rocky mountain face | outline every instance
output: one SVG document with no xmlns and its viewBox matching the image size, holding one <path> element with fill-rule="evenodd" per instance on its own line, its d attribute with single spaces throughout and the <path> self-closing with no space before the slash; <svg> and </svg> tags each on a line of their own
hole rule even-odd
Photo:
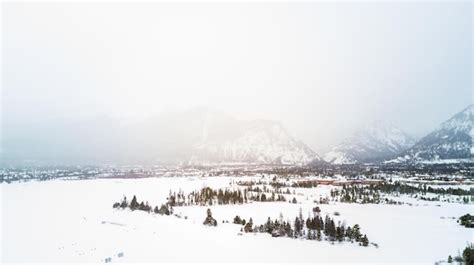
<svg viewBox="0 0 474 265">
<path fill-rule="evenodd" d="M 413 138 L 392 124 L 381 122 L 377 122 L 367 126 L 342 142 L 325 155 L 325 161 L 335 164 L 349 164 L 371 162 L 379 162 L 398 154 L 406 150 L 414 144 Z"/>
<path fill-rule="evenodd" d="M 413 146 L 401 155 L 394 159 L 387 161 L 390 162 L 440 162 L 444 161 L 449 162 L 457 162 L 469 160 L 473 160 L 474 156 L 474 146 L 473 142 L 474 136 L 474 104 L 472 104 L 445 122 L 444 122 L 436 129 L 424 137 Z"/>
<path fill-rule="evenodd" d="M 316 161 L 323 161 L 316 153 L 303 143 L 294 139 L 279 122 L 264 120 L 242 121 L 227 117 L 217 116 L 212 113 L 207 113 L 205 121 L 202 128 L 202 136 L 201 141 L 193 146 L 192 156 L 189 162 L 193 164 L 246 163 L 277 164 L 303 165 Z"/>
</svg>

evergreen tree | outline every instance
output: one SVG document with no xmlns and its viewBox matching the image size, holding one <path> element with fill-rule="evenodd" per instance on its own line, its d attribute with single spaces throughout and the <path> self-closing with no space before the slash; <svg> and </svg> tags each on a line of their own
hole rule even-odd
<svg viewBox="0 0 474 265">
<path fill-rule="evenodd" d="M 295 237 L 300 236 L 301 234 L 302 227 L 303 225 L 301 221 L 298 217 L 296 217 L 294 222 L 295 232 Z"/>
<path fill-rule="evenodd" d="M 235 224 L 241 224 L 242 222 L 241 218 L 237 215 L 234 219 L 233 222 Z"/>
<path fill-rule="evenodd" d="M 120 206 L 121 208 L 125 208 L 128 207 L 127 197 L 126 199 L 125 195 Z"/>
<path fill-rule="evenodd" d="M 266 232 L 271 234 L 273 230 L 273 223 L 270 218 L 271 217 L 268 217 L 267 222 L 265 226 L 265 230 Z"/>
<path fill-rule="evenodd" d="M 130 204 L 130 209 L 133 210 L 139 209 L 138 208 L 139 204 L 138 204 L 136 196 L 134 195 L 132 200 Z"/>
<path fill-rule="evenodd" d="M 361 242 L 363 246 L 367 247 L 369 243 L 369 241 L 366 235 L 365 235 L 361 238 Z"/>
<path fill-rule="evenodd" d="M 339 241 L 343 241 L 343 237 L 344 235 L 342 231 L 341 227 L 338 226 L 336 229 L 336 239 Z"/>
<path fill-rule="evenodd" d="M 352 229 L 352 233 L 353 237 L 356 241 L 357 242 L 359 242 L 361 237 L 360 230 L 360 226 L 357 224 L 356 223 Z"/>
<path fill-rule="evenodd" d="M 212 217 L 212 213 L 209 207 L 206 212 L 207 213 L 207 217 L 206 217 L 204 222 L 203 223 L 204 225 L 213 226 L 217 226 L 217 220 Z"/>
<path fill-rule="evenodd" d="M 312 225 L 311 219 L 308 217 L 306 221 L 306 225 L 307 229 L 312 230 L 310 229 L 314 229 Z"/>
<path fill-rule="evenodd" d="M 162 204 L 158 212 L 159 214 L 164 215 L 170 215 L 171 213 L 171 212 L 167 205 Z"/>
<path fill-rule="evenodd" d="M 464 250 L 462 254 L 463 257 L 466 264 L 469 265 L 474 265 L 474 244 L 469 244 Z"/>
<path fill-rule="evenodd" d="M 351 226 L 347 227 L 345 235 L 351 242 L 353 237 L 353 236 L 351 227 L 349 227 Z"/>
<path fill-rule="evenodd" d="M 251 232 L 253 232 L 253 222 L 251 217 L 245 226 L 244 225 L 244 230 L 246 233 Z"/>
</svg>

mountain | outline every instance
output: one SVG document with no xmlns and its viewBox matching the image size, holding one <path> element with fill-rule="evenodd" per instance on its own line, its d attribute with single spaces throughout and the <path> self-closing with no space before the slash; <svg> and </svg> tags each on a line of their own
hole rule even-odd
<svg viewBox="0 0 474 265">
<path fill-rule="evenodd" d="M 193 154 L 189 162 L 191 164 L 215 164 L 238 163 L 279 164 L 302 165 L 312 162 L 322 162 L 323 160 L 313 151 L 303 143 L 294 139 L 285 129 L 280 123 L 274 121 L 262 120 L 243 121 L 221 115 L 214 113 L 207 113 L 202 129 L 202 137 L 200 142 L 193 146 Z"/>
<path fill-rule="evenodd" d="M 440 126 L 417 142 L 413 147 L 409 149 L 400 156 L 387 162 L 457 162 L 469 160 L 473 162 L 474 154 L 474 104 L 471 104 L 466 108 L 441 124 Z"/>
<path fill-rule="evenodd" d="M 195 108 L 185 111 L 170 111 L 140 120 L 126 122 L 109 117 L 100 117 L 78 120 L 62 118 L 17 126 L 15 131 L 8 129 L 4 131 L 2 151 L 0 154 L 1 162 L 5 164 L 57 165 L 100 164 L 199 164 L 236 163 L 269 163 L 301 165 L 314 161 L 323 161 L 320 157 L 304 144 L 291 137 L 279 122 L 262 120 L 242 121 L 223 113 L 205 108 Z"/>
<path fill-rule="evenodd" d="M 392 124 L 384 122 L 377 122 L 365 127 L 335 147 L 325 155 L 325 161 L 335 164 L 348 164 L 383 161 L 388 158 L 401 153 L 410 147 L 414 144 L 414 139 Z"/>
</svg>

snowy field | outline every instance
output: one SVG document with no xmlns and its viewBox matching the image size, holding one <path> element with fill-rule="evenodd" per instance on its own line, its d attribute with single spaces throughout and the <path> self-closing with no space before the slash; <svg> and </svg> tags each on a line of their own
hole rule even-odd
<svg viewBox="0 0 474 265">
<path fill-rule="evenodd" d="M 286 202 L 256 202 L 240 205 L 211 206 L 214 218 L 218 221 L 218 227 L 207 227 L 201 224 L 206 216 L 206 207 L 195 206 L 175 207 L 175 212 L 187 217 L 164 216 L 138 211 L 112 209 L 112 204 L 125 196 L 130 199 L 136 194 L 139 201 L 148 201 L 152 206 L 164 203 L 170 190 L 189 192 L 207 186 L 214 188 L 228 187 L 237 180 L 228 177 L 197 178 L 153 178 L 129 180 L 125 179 L 63 180 L 1 184 L 1 263 L 32 262 L 47 263 L 51 262 L 68 263 L 104 262 L 105 258 L 111 258 L 111 262 L 294 262 L 397 263 L 432 263 L 446 259 L 448 255 L 455 255 L 466 246 L 467 242 L 474 242 L 473 230 L 458 225 L 455 219 L 464 214 L 474 212 L 473 205 L 452 203 L 417 201 L 411 198 L 394 198 L 412 203 L 414 205 L 371 205 L 336 203 L 320 206 L 323 215 L 328 214 L 337 220 L 345 220 L 348 226 L 358 223 L 371 242 L 377 243 L 379 247 L 363 247 L 346 242 L 334 243 L 285 238 L 273 238 L 268 234 L 239 234 L 241 226 L 231 223 L 236 214 L 245 219 L 252 217 L 255 224 L 262 224 L 269 217 L 276 219 L 282 213 L 285 220 L 293 220 L 301 208 L 305 219 L 316 204 L 312 201 L 329 192 L 332 186 L 320 186 L 316 188 L 296 190 L 297 205 Z M 337 211 L 341 216 L 332 216 Z M 226 219 L 230 223 L 221 223 Z"/>
</svg>

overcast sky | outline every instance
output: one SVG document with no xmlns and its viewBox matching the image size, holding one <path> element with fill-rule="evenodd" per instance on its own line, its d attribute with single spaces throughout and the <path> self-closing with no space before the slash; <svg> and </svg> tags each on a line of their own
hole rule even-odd
<svg viewBox="0 0 474 265">
<path fill-rule="evenodd" d="M 221 3 L 192 4 L 178 3 L 83 3 L 2 3 L 2 127 L 14 131 L 17 124 L 46 121 L 54 118 L 81 119 L 108 115 L 125 120 L 138 119 L 168 110 L 183 110 L 198 106 L 208 106 L 244 119 L 263 118 L 281 121 L 291 133 L 321 153 L 359 127 L 374 120 L 385 120 L 393 122 L 412 135 L 421 136 L 474 101 L 472 80 L 473 72 L 472 38 L 473 34 L 472 2 L 454 3 L 361 3 Z"/>
</svg>

